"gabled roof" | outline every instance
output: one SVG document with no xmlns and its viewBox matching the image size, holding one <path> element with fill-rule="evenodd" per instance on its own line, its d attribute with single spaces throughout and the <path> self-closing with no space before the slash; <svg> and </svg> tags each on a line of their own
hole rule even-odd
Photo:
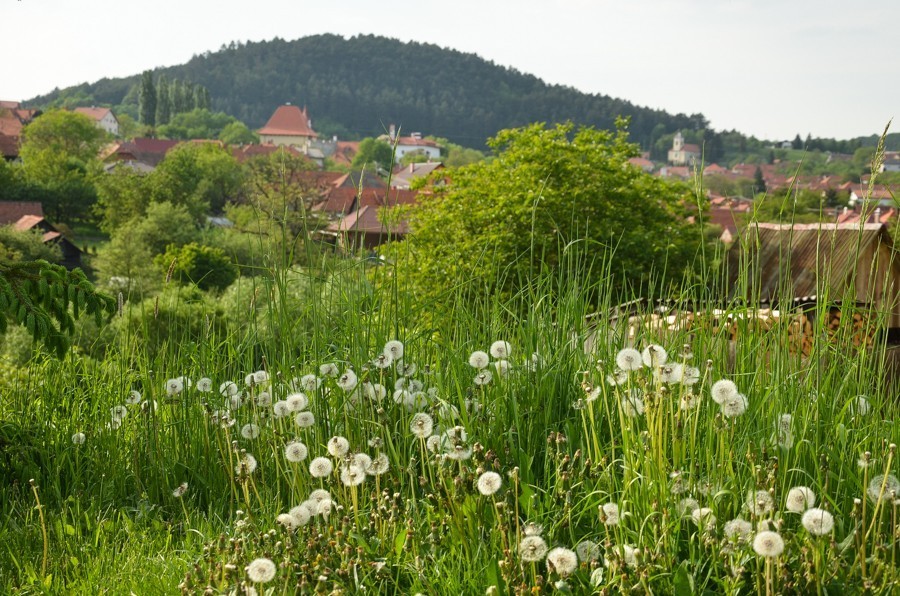
<svg viewBox="0 0 900 596">
<path fill-rule="evenodd" d="M 392 187 L 399 188 L 409 188 L 413 179 L 426 177 L 436 170 L 445 168 L 441 162 L 425 162 L 423 163 L 412 163 L 407 166 L 398 166 L 392 175 L 391 182 Z"/>
<path fill-rule="evenodd" d="M 351 165 L 354 158 L 359 149 L 359 142 L 355 141 L 338 141 L 334 153 L 331 157 L 334 162 L 343 165 Z"/>
<path fill-rule="evenodd" d="M 396 142 L 397 146 L 405 146 L 428 147 L 440 148 L 439 144 L 432 140 L 423 138 L 420 136 L 415 135 L 411 136 L 402 136 L 397 138 Z"/>
<path fill-rule="evenodd" d="M 115 159 L 129 160 L 142 162 L 155 167 L 162 161 L 168 151 L 177 145 L 182 141 L 172 140 L 141 138 L 136 138 L 130 141 L 125 141 L 113 146 L 112 151 L 109 152 L 109 156 Z"/>
<path fill-rule="evenodd" d="M 23 216 L 33 215 L 43 218 L 43 211 L 41 202 L 23 201 L 6 201 L 0 200 L 0 225 L 8 225 L 13 224 L 20 220 Z"/>
<path fill-rule="evenodd" d="M 103 119 L 106 115 L 111 113 L 110 108 L 98 107 L 75 107 L 74 112 L 85 115 L 93 120 L 98 122 Z"/>
<path fill-rule="evenodd" d="M 277 108 L 264 127 L 256 132 L 261 135 L 290 136 L 302 136 L 315 138 L 319 135 L 312 130 L 308 115 L 305 108 L 301 110 L 298 106 L 284 105 Z"/>
<path fill-rule="evenodd" d="M 333 184 L 335 188 L 351 188 L 355 189 L 364 188 L 378 188 L 382 189 L 387 187 L 387 184 L 372 172 L 368 170 L 360 172 L 351 172 L 346 174 L 335 180 Z"/>
<path fill-rule="evenodd" d="M 699 155 L 701 151 L 699 145 L 693 144 L 683 144 L 683 151 L 685 152 L 697 154 Z"/>
<path fill-rule="evenodd" d="M 359 191 L 353 188 L 341 187 L 330 191 L 324 201 L 314 206 L 312 210 L 333 215 L 347 215 L 364 206 L 380 207 L 415 204 L 418 192 L 414 191 L 398 189 L 374 188 L 363 189 Z"/>
<path fill-rule="evenodd" d="M 232 155 L 240 162 L 242 162 L 253 157 L 262 156 L 267 156 L 280 151 L 284 151 L 296 157 L 305 157 L 304 154 L 292 147 L 285 145 L 263 144 L 248 144 L 241 146 L 235 146 L 231 148 Z"/>
<path fill-rule="evenodd" d="M 19 152 L 18 141 L 16 137 L 0 133 L 0 157 L 9 159 L 17 157 Z"/>
<path fill-rule="evenodd" d="M 20 102 L 16 101 L 0 100 L 0 109 L 16 109 L 20 107 Z"/>
<path fill-rule="evenodd" d="M 406 221 L 391 222 L 392 225 L 388 228 L 379 218 L 378 207 L 366 205 L 357 210 L 340 220 L 329 225 L 327 229 L 334 232 L 346 232 L 392 234 L 402 235 L 408 233 L 408 226 Z"/>
<path fill-rule="evenodd" d="M 15 229 L 20 231 L 29 230 L 39 225 L 44 220 L 43 216 L 33 215 L 24 215 L 12 225 Z"/>
</svg>

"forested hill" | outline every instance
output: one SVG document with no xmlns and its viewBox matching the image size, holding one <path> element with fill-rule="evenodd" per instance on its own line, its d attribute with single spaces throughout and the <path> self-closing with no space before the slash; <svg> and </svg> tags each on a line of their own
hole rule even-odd
<svg viewBox="0 0 900 596">
<path fill-rule="evenodd" d="M 613 127 L 617 115 L 631 116 L 631 138 L 648 147 L 661 133 L 706 127 L 702 115 L 673 115 L 602 95 L 589 95 L 568 87 L 547 84 L 536 77 L 496 65 L 477 56 L 424 43 L 407 43 L 377 36 L 359 36 L 348 39 L 335 35 L 318 35 L 292 41 L 276 40 L 224 46 L 218 51 L 195 57 L 183 65 L 158 69 L 170 80 L 178 79 L 205 86 L 210 92 L 213 109 L 227 112 L 255 128 L 263 125 L 276 107 L 287 102 L 307 106 L 316 130 L 349 138 L 381 134 L 391 122 L 405 130 L 443 137 L 466 146 L 478 146 L 499 130 L 538 121 L 556 122 L 567 120 L 604 128 Z M 104 79 L 35 98 L 28 105 L 44 105 L 62 96 L 76 94 L 97 104 L 136 106 L 138 75 L 122 79 Z"/>
</svg>

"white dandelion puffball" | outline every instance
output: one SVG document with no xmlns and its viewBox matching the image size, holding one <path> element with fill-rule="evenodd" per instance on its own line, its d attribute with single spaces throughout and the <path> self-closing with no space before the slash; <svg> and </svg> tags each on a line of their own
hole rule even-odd
<svg viewBox="0 0 900 596">
<path fill-rule="evenodd" d="M 397 364 L 397 370 L 398 374 L 408 377 L 416 374 L 418 368 L 416 364 L 412 362 L 398 361 Z"/>
<path fill-rule="evenodd" d="M 285 457 L 289 462 L 296 463 L 305 460 L 308 454 L 308 449 L 302 442 L 296 441 L 292 441 L 285 446 Z"/>
<path fill-rule="evenodd" d="M 494 362 L 494 366 L 497 373 L 500 377 L 506 377 L 509 373 L 511 369 L 510 361 L 506 360 L 498 360 Z"/>
<path fill-rule="evenodd" d="M 291 411 L 287 401 L 283 400 L 278 400 L 273 406 L 273 413 L 276 418 L 281 418 L 289 415 Z"/>
<path fill-rule="evenodd" d="M 692 516 L 694 512 L 701 508 L 698 501 L 689 497 L 681 500 L 676 506 L 676 510 L 681 517 Z"/>
<path fill-rule="evenodd" d="M 617 503 L 606 503 L 601 507 L 603 515 L 603 521 L 606 526 L 616 526 L 619 522 L 619 509 Z"/>
<path fill-rule="evenodd" d="M 622 545 L 617 547 L 613 547 L 614 553 L 621 555 L 622 559 L 626 566 L 632 568 L 636 567 L 638 563 L 637 558 L 637 549 L 629 545 Z M 607 560 L 604 561 L 607 567 L 610 566 L 610 562 Z"/>
<path fill-rule="evenodd" d="M 235 468 L 236 475 L 240 476 L 253 474 L 257 468 L 258 463 L 254 456 L 248 453 L 243 455 L 236 465 Z"/>
<path fill-rule="evenodd" d="M 339 377 L 337 381 L 337 385 L 342 389 L 347 392 L 352 391 L 356 387 L 358 380 L 357 376 L 354 371 L 348 369 Z"/>
<path fill-rule="evenodd" d="M 721 402 L 720 407 L 722 413 L 724 417 L 732 418 L 745 414 L 748 404 L 747 398 L 743 394 L 737 393 L 737 394 L 727 397 Z"/>
<path fill-rule="evenodd" d="M 616 364 L 618 368 L 624 371 L 629 371 L 638 370 L 643 366 L 642 355 L 638 350 L 631 348 L 624 348 L 617 353 L 616 358 Z"/>
<path fill-rule="evenodd" d="M 72 442 L 76 445 L 83 445 L 86 439 L 86 435 L 81 432 L 73 434 L 71 438 Z"/>
<path fill-rule="evenodd" d="M 410 428 L 413 435 L 420 439 L 426 439 L 432 435 L 434 426 L 433 419 L 427 413 L 417 413 L 412 418 L 410 424 Z"/>
<path fill-rule="evenodd" d="M 307 524 L 311 517 L 311 513 L 309 509 L 306 505 L 302 504 L 292 508 L 289 512 L 289 515 L 294 518 L 296 526 L 303 526 Z"/>
<path fill-rule="evenodd" d="M 784 551 L 784 542 L 782 538 L 778 533 L 771 531 L 761 531 L 754 536 L 753 545 L 754 551 L 760 556 L 770 558 L 777 557 Z"/>
<path fill-rule="evenodd" d="M 277 523 L 283 526 L 288 530 L 293 530 L 299 525 L 294 517 L 288 513 L 279 514 L 276 518 L 276 523 Z"/>
<path fill-rule="evenodd" d="M 299 412 L 305 410 L 310 402 L 304 393 L 299 392 L 288 395 L 285 400 L 286 401 L 291 412 Z"/>
<path fill-rule="evenodd" d="M 705 507 L 701 507 L 694 510 L 691 514 L 691 518 L 701 529 L 710 530 L 714 529 L 717 519 L 712 510 L 712 509 Z"/>
<path fill-rule="evenodd" d="M 394 360 L 398 360 L 403 358 L 404 354 L 404 344 L 397 340 L 393 340 L 386 342 L 386 343 L 383 349 L 384 353 L 389 355 Z"/>
<path fill-rule="evenodd" d="M 644 403 L 640 396 L 641 394 L 640 390 L 635 389 L 623 396 L 620 401 L 623 412 L 627 417 L 635 418 L 643 414 L 645 408 Z"/>
<path fill-rule="evenodd" d="M 490 383 L 492 379 L 492 374 L 489 370 L 485 369 L 481 369 L 475 376 L 473 381 L 476 386 L 484 386 Z"/>
<path fill-rule="evenodd" d="M 687 411 L 692 410 L 696 408 L 700 405 L 700 396 L 692 393 L 685 393 L 681 398 L 679 402 L 679 406 L 681 410 Z"/>
<path fill-rule="evenodd" d="M 546 556 L 548 548 L 544 540 L 538 535 L 530 535 L 524 537 L 519 544 L 519 555 L 521 560 L 526 563 L 533 562 L 540 562 Z"/>
<path fill-rule="evenodd" d="M 722 379 L 714 383 L 711 388 L 711 396 L 714 402 L 721 405 L 727 398 L 737 395 L 738 391 L 736 384 L 730 380 Z"/>
<path fill-rule="evenodd" d="M 475 351 L 470 354 L 468 361 L 469 365 L 475 368 L 480 370 L 486 368 L 490 362 L 490 358 L 486 352 L 480 351 Z"/>
<path fill-rule="evenodd" d="M 776 429 L 780 432 L 786 433 L 790 433 L 792 429 L 792 414 L 782 414 L 776 423 Z"/>
<path fill-rule="evenodd" d="M 136 390 L 131 390 L 125 399 L 125 403 L 129 405 L 135 405 L 141 402 L 142 396 L 140 392 Z"/>
<path fill-rule="evenodd" d="M 196 385 L 196 389 L 201 392 L 211 392 L 213 385 L 212 379 L 204 377 L 197 381 Z"/>
<path fill-rule="evenodd" d="M 366 474 L 364 468 L 354 465 L 347 466 L 342 466 L 340 473 L 341 482 L 346 486 L 351 486 L 349 487 L 357 486 L 365 480 Z"/>
<path fill-rule="evenodd" d="M 389 461 L 387 457 L 384 453 L 380 453 L 374 458 L 366 469 L 366 474 L 377 476 L 383 474 L 389 470 Z"/>
<path fill-rule="evenodd" d="M 426 448 L 432 453 L 436 453 L 440 450 L 442 443 L 442 438 L 437 435 L 431 435 L 426 441 Z"/>
<path fill-rule="evenodd" d="M 371 466 L 372 461 L 371 457 L 364 453 L 360 452 L 353 455 L 350 459 L 350 465 L 356 466 L 365 471 Z"/>
<path fill-rule="evenodd" d="M 248 423 L 241 428 L 241 434 L 243 438 L 251 440 L 258 438 L 260 434 L 260 428 L 257 424 Z"/>
<path fill-rule="evenodd" d="M 487 471 L 480 475 L 476 483 L 477 489 L 483 496 L 490 496 L 496 493 L 501 488 L 502 482 L 501 476 L 495 472 L 491 471 Z"/>
<path fill-rule="evenodd" d="M 877 504 L 879 501 L 886 500 L 891 501 L 900 495 L 900 482 L 893 474 L 886 475 L 876 475 L 870 481 L 867 490 L 867 494 L 872 502 Z"/>
<path fill-rule="evenodd" d="M 298 413 L 295 417 L 295 423 L 298 427 L 303 428 L 309 428 L 315 424 L 315 418 L 312 412 L 307 411 L 303 411 Z"/>
<path fill-rule="evenodd" d="M 313 374 L 308 374 L 300 378 L 299 384 L 299 388 L 309 393 L 315 392 L 319 388 L 321 384 L 321 379 Z"/>
<path fill-rule="evenodd" d="M 174 498 L 182 498 L 186 493 L 188 489 L 188 482 L 183 482 L 171 492 Z"/>
<path fill-rule="evenodd" d="M 680 384 L 683 378 L 684 369 L 682 365 L 677 363 L 669 363 L 657 367 L 658 376 L 660 381 L 667 384 Z"/>
<path fill-rule="evenodd" d="M 606 380 L 609 385 L 613 386 L 617 386 L 626 383 L 628 379 L 628 372 L 617 367 L 614 371 L 606 376 Z"/>
<path fill-rule="evenodd" d="M 584 562 L 589 562 L 599 560 L 600 556 L 600 548 L 596 543 L 590 540 L 583 540 L 576 545 L 575 550 L 579 561 Z"/>
<path fill-rule="evenodd" d="M 333 465 L 330 459 L 323 457 L 317 457 L 310 462 L 309 470 L 311 475 L 316 478 L 323 478 L 329 476 L 333 471 Z"/>
<path fill-rule="evenodd" d="M 316 513 L 321 516 L 327 521 L 334 506 L 334 502 L 330 499 L 325 499 L 319 502 Z"/>
<path fill-rule="evenodd" d="M 371 360 L 371 364 L 376 368 L 381 370 L 389 368 L 393 364 L 394 360 L 390 353 L 386 352 L 379 354 Z"/>
<path fill-rule="evenodd" d="M 167 380 L 165 387 L 166 393 L 171 396 L 179 395 L 184 389 L 184 384 L 181 378 L 178 378 L 174 378 Z"/>
<path fill-rule="evenodd" d="M 126 407 L 122 405 L 118 405 L 110 408 L 110 415 L 112 420 L 117 422 L 121 422 L 128 415 L 128 411 Z"/>
<path fill-rule="evenodd" d="M 543 526 L 539 524 L 532 522 L 526 522 L 522 527 L 522 531 L 524 536 L 540 536 L 543 531 Z"/>
<path fill-rule="evenodd" d="M 325 500 L 331 500 L 331 495 L 327 490 L 323 489 L 315 489 L 310 494 L 310 500 L 315 502 L 317 505 Z"/>
<path fill-rule="evenodd" d="M 564 577 L 569 575 L 577 569 L 578 561 L 576 553 L 568 548 L 558 547 L 549 551 L 546 558 L 549 569 Z"/>
<path fill-rule="evenodd" d="M 327 442 L 327 451 L 334 457 L 344 457 L 349 451 L 349 442 L 344 436 L 334 436 Z"/>
<path fill-rule="evenodd" d="M 231 381 L 227 381 L 222 383 L 219 387 L 219 392 L 222 396 L 227 397 L 231 397 L 237 395 L 239 391 L 238 385 Z"/>
<path fill-rule="evenodd" d="M 753 533 L 752 523 L 739 517 L 725 523 L 724 530 L 726 537 L 733 540 L 748 543 Z"/>
<path fill-rule="evenodd" d="M 774 510 L 774 501 L 771 495 L 766 490 L 750 491 L 746 500 L 746 505 L 751 514 L 758 517 L 763 516 Z"/>
<path fill-rule="evenodd" d="M 683 368 L 681 384 L 687 386 L 691 386 L 695 384 L 699 381 L 701 376 L 700 369 L 696 367 L 687 366 Z"/>
<path fill-rule="evenodd" d="M 785 507 L 788 511 L 796 513 L 802 513 L 816 504 L 816 495 L 809 487 L 803 486 L 798 486 L 790 489 L 786 498 Z"/>
<path fill-rule="evenodd" d="M 258 385 L 263 385 L 269 381 L 269 375 L 267 371 L 263 370 L 259 370 L 252 373 L 252 378 L 253 384 Z"/>
<path fill-rule="evenodd" d="M 811 534 L 817 536 L 827 535 L 834 529 L 834 519 L 831 513 L 819 508 L 810 508 L 802 515 L 801 522 L 805 529 Z"/>
<path fill-rule="evenodd" d="M 319 370 L 320 375 L 330 377 L 337 377 L 339 373 L 339 370 L 336 364 L 332 363 L 328 363 L 320 365 Z"/>
<path fill-rule="evenodd" d="M 503 340 L 499 340 L 492 343 L 489 350 L 491 355 L 496 359 L 508 359 L 511 354 L 511 347 L 509 343 Z"/>
<path fill-rule="evenodd" d="M 250 563 L 246 569 L 247 575 L 249 580 L 254 583 L 266 583 L 272 581 L 275 577 L 277 568 L 274 562 L 266 558 L 257 558 Z"/>
<path fill-rule="evenodd" d="M 655 344 L 649 344 L 643 351 L 641 355 L 642 363 L 648 367 L 654 369 L 666 363 L 667 359 L 667 352 L 662 346 Z"/>
<path fill-rule="evenodd" d="M 257 406 L 261 408 L 265 408 L 269 407 L 272 403 L 272 399 L 271 394 L 265 391 L 261 391 L 256 398 L 256 402 Z"/>
</svg>

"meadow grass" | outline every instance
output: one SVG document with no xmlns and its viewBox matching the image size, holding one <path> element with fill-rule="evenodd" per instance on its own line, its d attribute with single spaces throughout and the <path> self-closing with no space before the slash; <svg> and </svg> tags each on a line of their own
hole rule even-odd
<svg viewBox="0 0 900 596">
<path fill-rule="evenodd" d="M 242 279 L 236 293 L 247 311 L 242 325 L 219 325 L 212 316 L 195 322 L 175 315 L 187 294 L 165 290 L 157 302 L 125 305 L 135 324 L 124 325 L 102 361 L 75 352 L 61 361 L 39 355 L 22 369 L 5 366 L 0 401 L 0 464 L 7 479 L 0 491 L 0 592 L 49 594 L 282 593 L 633 593 L 822 594 L 891 593 L 897 590 L 897 412 L 883 332 L 869 344 L 856 345 L 846 315 L 836 332 L 824 333 L 829 302 L 842 303 L 847 315 L 857 308 L 849 296 L 828 297 L 809 315 L 819 323 L 806 353 L 796 347 L 796 318 L 785 312 L 762 323 L 752 303 L 724 303 L 725 283 L 712 268 L 702 268 L 661 318 L 652 300 L 633 309 L 634 317 L 612 316 L 621 297 L 604 276 L 590 276 L 576 258 L 521 284 L 522 291 L 504 299 L 470 300 L 463 287 L 449 287 L 440 304 L 418 304 L 396 280 L 393 263 L 318 259 L 310 251 L 301 270 L 287 265 L 295 255 L 274 259 L 265 275 Z M 749 268 L 739 281 L 753 291 Z M 663 295 L 652 286 L 634 294 Z M 611 273 L 611 259 L 594 264 Z M 689 309 L 690 318 L 665 320 Z M 723 308 L 733 316 L 709 314 Z"/>
</svg>

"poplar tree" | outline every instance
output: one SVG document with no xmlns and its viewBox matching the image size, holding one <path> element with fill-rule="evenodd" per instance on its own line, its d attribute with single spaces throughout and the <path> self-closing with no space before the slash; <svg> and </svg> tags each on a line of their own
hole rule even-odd
<svg viewBox="0 0 900 596">
<path fill-rule="evenodd" d="M 141 123 L 151 126 L 155 126 L 156 122 L 157 93 L 153 79 L 152 71 L 147 70 L 142 73 L 140 95 L 139 101 L 140 105 L 140 117 Z"/>
<path fill-rule="evenodd" d="M 156 125 L 161 126 L 169 123 L 172 115 L 172 102 L 170 96 L 169 86 L 164 75 L 160 75 L 157 84 Z"/>
</svg>

